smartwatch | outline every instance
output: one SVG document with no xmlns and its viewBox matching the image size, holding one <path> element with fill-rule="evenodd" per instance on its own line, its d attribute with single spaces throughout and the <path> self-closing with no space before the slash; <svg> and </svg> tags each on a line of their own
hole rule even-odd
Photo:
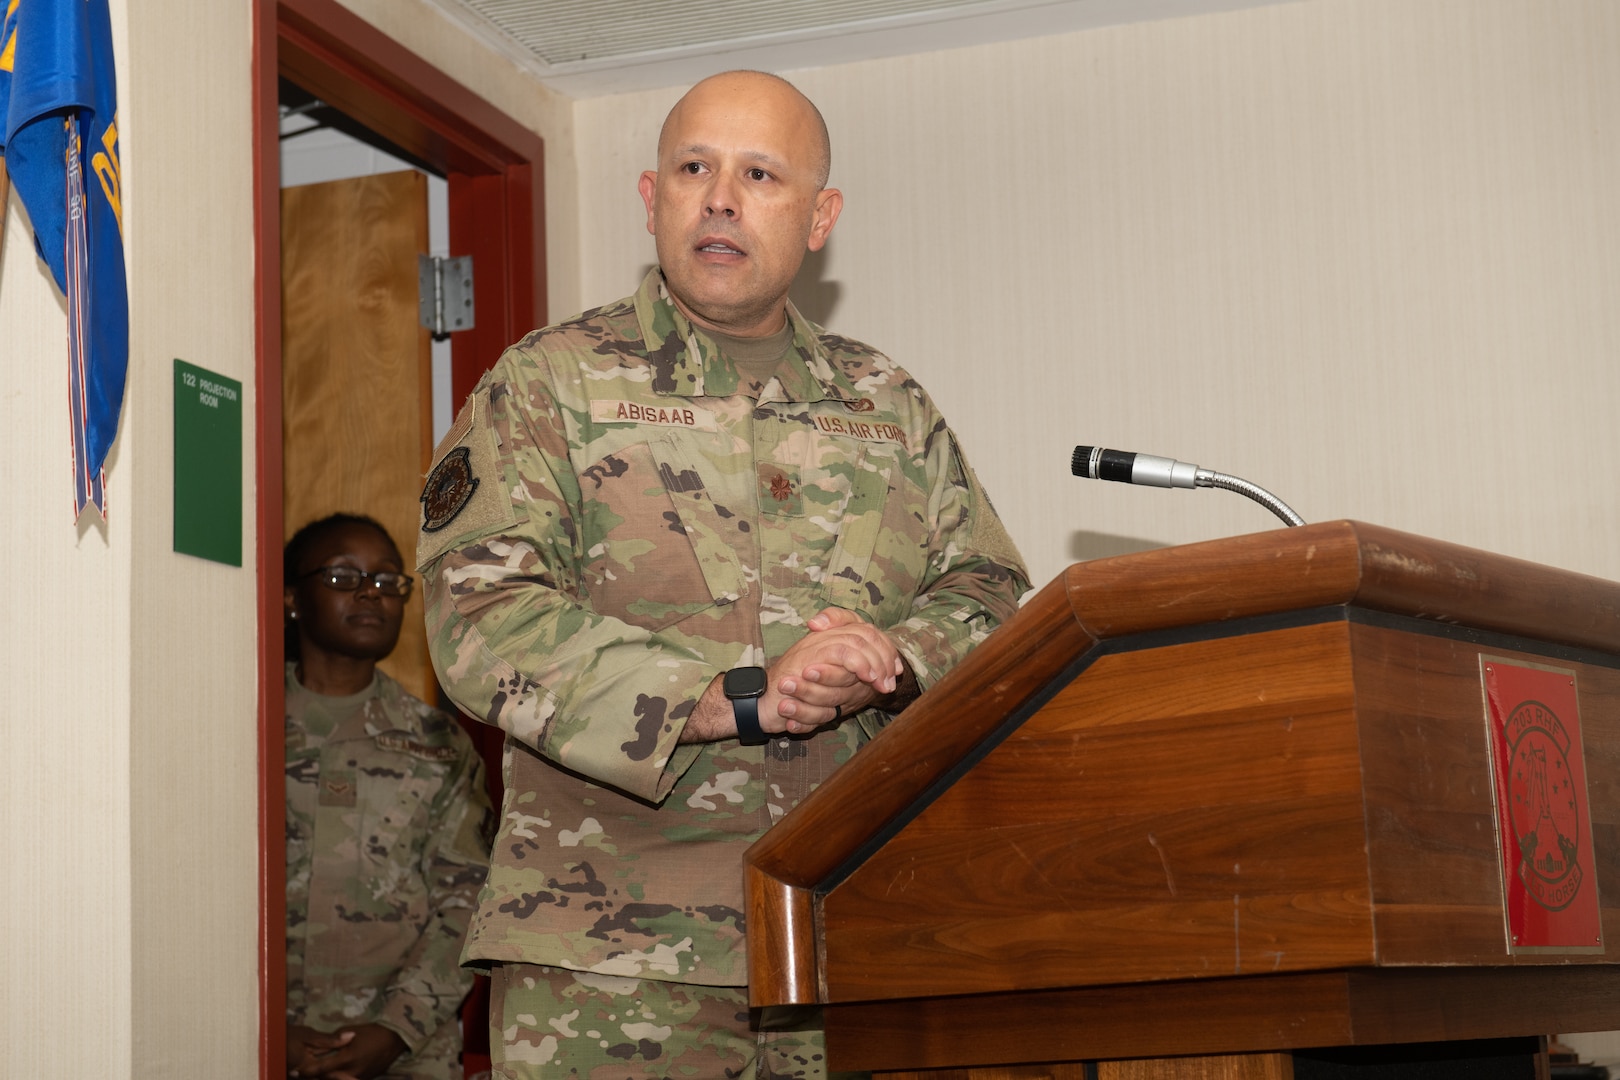
<svg viewBox="0 0 1620 1080">
<path fill-rule="evenodd" d="M 769 738 L 761 727 L 758 716 L 758 704 L 768 685 L 767 672 L 763 667 L 735 667 L 725 673 L 722 683 L 724 694 L 732 703 L 739 740 L 742 745 L 752 746 L 765 744 Z"/>
</svg>

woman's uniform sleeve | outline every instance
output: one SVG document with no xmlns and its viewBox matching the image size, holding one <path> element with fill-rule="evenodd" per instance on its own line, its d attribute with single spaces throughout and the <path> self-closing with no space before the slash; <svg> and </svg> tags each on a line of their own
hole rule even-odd
<svg viewBox="0 0 1620 1080">
<path fill-rule="evenodd" d="M 442 1025 L 454 1022 L 454 1015 L 471 985 L 471 975 L 460 966 L 459 958 L 489 863 L 489 843 L 494 819 L 482 763 L 470 741 L 463 737 L 453 740 L 461 751 L 455 772 L 437 794 L 429 811 L 429 832 L 417 869 L 426 885 L 429 917 L 418 939 L 383 992 L 384 1002 L 377 1022 L 399 1034 L 413 1052 Z M 434 711 L 447 724 L 455 725 L 455 719 Z"/>
</svg>

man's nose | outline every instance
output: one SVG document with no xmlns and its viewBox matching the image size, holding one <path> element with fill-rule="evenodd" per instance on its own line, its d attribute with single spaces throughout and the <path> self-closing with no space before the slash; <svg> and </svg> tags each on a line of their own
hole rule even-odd
<svg viewBox="0 0 1620 1080">
<path fill-rule="evenodd" d="M 739 208 L 736 189 L 733 182 L 722 174 L 716 176 L 710 185 L 705 198 L 705 216 L 723 216 L 729 219 L 736 218 Z"/>
</svg>

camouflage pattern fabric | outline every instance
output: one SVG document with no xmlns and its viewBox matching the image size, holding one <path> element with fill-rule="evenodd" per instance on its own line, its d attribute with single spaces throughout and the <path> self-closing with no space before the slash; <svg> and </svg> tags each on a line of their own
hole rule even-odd
<svg viewBox="0 0 1620 1080">
<path fill-rule="evenodd" d="M 734 665 L 768 665 L 807 632 L 806 619 L 826 606 L 846 607 L 886 630 L 926 689 L 1012 612 L 1028 581 L 1020 559 L 931 400 L 901 368 L 868 346 L 824 332 L 791 309 L 793 348 L 756 398 L 740 392 L 736 367 L 669 302 L 655 268 L 635 296 L 532 334 L 509 349 L 477 387 L 438 451 L 425 491 L 419 550 L 432 655 L 443 686 L 465 711 L 507 732 L 501 824 L 464 957 L 477 964 L 524 962 L 627 978 L 739 987 L 745 983 L 742 852 L 889 720 L 874 709 L 809 737 L 678 746 L 684 721 L 713 677 Z"/>
<path fill-rule="evenodd" d="M 377 1023 L 399 1034 L 411 1053 L 394 1062 L 388 1077 L 459 1078 L 461 1041 L 454 1015 L 473 980 L 457 963 L 470 916 L 488 865 L 488 835 L 493 819 L 480 758 L 456 719 L 419 701 L 379 670 L 368 691 L 350 698 L 324 698 L 301 687 L 289 663 L 286 678 L 288 1021 L 327 1031 L 362 1023 Z"/>
<path fill-rule="evenodd" d="M 630 979 L 521 964 L 503 964 L 493 972 L 491 986 L 491 1041 L 494 1076 L 510 1080 L 551 1080 L 565 1076 L 583 1080 L 624 1080 L 627 1076 L 747 1078 L 751 1080 L 805 1080 L 826 1075 L 822 1031 L 750 1032 L 746 989 Z M 839 1074 L 848 1078 L 870 1074 Z"/>
</svg>

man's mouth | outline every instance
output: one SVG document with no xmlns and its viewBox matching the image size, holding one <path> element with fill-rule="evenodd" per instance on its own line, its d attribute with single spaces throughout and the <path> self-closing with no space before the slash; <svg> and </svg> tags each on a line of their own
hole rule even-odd
<svg viewBox="0 0 1620 1080">
<path fill-rule="evenodd" d="M 740 255 L 744 254 L 741 250 L 722 241 L 711 241 L 698 247 L 697 251 L 710 253 L 734 255 Z"/>
</svg>

